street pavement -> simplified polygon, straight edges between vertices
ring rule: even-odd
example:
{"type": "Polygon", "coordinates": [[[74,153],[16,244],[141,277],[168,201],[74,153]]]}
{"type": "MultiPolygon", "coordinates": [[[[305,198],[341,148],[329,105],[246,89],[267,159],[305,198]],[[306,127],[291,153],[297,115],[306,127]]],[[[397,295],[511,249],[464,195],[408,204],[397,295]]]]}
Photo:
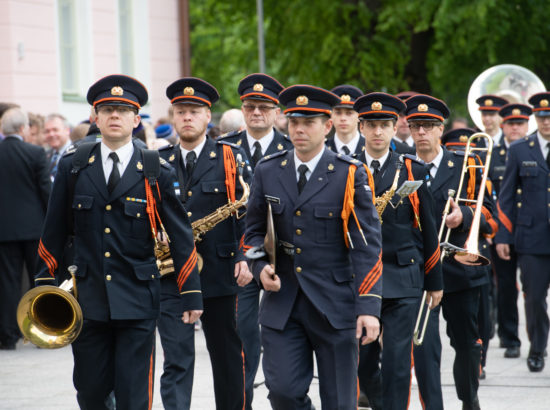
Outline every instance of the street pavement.
{"type": "MultiPolygon", "coordinates": [[[[72,382],[72,355],[70,347],[54,350],[39,349],[30,344],[20,342],[15,351],[0,351],[0,410],[67,410],[78,409],[72,382]]],[[[490,346],[486,369],[487,379],[480,382],[479,397],[482,410],[550,410],[550,364],[540,373],[529,373],[526,364],[528,348],[523,310],[523,303],[520,303],[520,337],[522,341],[521,357],[517,359],[507,359],[503,357],[504,349],[498,348],[498,338],[494,337],[490,346]]],[[[204,340],[203,332],[199,330],[196,334],[197,353],[192,404],[192,409],[205,410],[215,410],[210,363],[204,340]]],[[[442,367],[442,377],[444,401],[446,410],[461,410],[461,402],[457,399],[452,376],[452,362],[454,355],[445,332],[445,320],[441,317],[441,337],[443,346],[442,367]]],[[[157,337],[154,409],[163,409],[159,393],[160,377],[162,370],[163,353],[157,337]]],[[[265,385],[261,384],[255,391],[253,406],[254,410],[270,409],[265,385]]],[[[321,409],[317,382],[314,378],[310,391],[310,395],[317,410],[321,409]]],[[[413,381],[410,410],[418,410],[422,409],[418,397],[418,389],[413,381]]],[[[260,368],[255,382],[263,382],[263,374],[260,368]]]]}

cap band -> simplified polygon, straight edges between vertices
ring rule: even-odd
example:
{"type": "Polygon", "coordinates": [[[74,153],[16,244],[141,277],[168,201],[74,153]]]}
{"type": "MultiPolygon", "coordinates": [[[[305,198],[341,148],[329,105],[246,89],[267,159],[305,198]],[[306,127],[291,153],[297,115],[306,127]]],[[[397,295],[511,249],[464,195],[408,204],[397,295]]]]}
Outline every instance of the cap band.
{"type": "Polygon", "coordinates": [[[268,99],[272,101],[276,104],[279,104],[279,101],[276,99],[268,95],[261,93],[249,93],[240,97],[241,101],[251,96],[258,96],[263,98],[268,99]]]}
{"type": "MultiPolygon", "coordinates": [[[[377,111],[370,111],[358,113],[360,117],[364,115],[375,114],[386,114],[394,116],[396,118],[398,118],[398,114],[392,111],[379,110],[377,111]]],[[[368,119],[366,118],[361,118],[366,120],[368,119]]]]}
{"type": "Polygon", "coordinates": [[[194,96],[179,96],[172,99],[171,102],[173,104],[180,100],[188,99],[197,100],[205,104],[209,107],[211,107],[211,102],[206,99],[200,97],[194,96]]]}
{"type": "Polygon", "coordinates": [[[140,109],[142,107],[136,102],[131,100],[118,97],[107,97],[109,98],[105,98],[98,100],[94,101],[93,106],[94,107],[95,107],[103,102],[118,101],[126,103],[136,107],[136,108],[140,109]]]}
{"type": "Polygon", "coordinates": [[[414,117],[432,117],[439,120],[439,121],[444,122],[444,118],[435,114],[427,113],[415,113],[408,115],[406,118],[406,120],[408,120],[414,117]]]}
{"type": "Polygon", "coordinates": [[[308,111],[322,113],[329,115],[331,115],[331,110],[327,110],[315,108],[301,107],[297,107],[293,108],[285,109],[284,114],[293,112],[302,111],[308,111]]]}

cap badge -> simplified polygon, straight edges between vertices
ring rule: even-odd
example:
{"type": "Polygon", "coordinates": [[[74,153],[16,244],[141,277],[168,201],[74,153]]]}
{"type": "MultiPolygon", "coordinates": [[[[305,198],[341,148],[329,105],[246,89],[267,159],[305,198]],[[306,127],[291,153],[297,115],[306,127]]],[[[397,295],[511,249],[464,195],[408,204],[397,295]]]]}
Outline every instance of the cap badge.
{"type": "Polygon", "coordinates": [[[428,106],[425,104],[419,104],[418,107],[418,111],[421,112],[427,112],[428,110],[428,106]]]}
{"type": "Polygon", "coordinates": [[[373,102],[371,105],[371,109],[377,111],[381,110],[382,108],[382,104],[379,102],[373,102]]]}
{"type": "Polygon", "coordinates": [[[454,167],[454,162],[450,160],[448,162],[448,167],[450,168],[454,167]]]}
{"type": "Polygon", "coordinates": [[[512,115],[517,116],[521,114],[521,110],[518,108],[514,108],[512,111],[512,115]]]}
{"type": "Polygon", "coordinates": [[[210,158],[214,158],[216,157],[216,153],[213,151],[211,151],[209,155],[210,155],[210,158]]]}
{"type": "Polygon", "coordinates": [[[257,92],[262,92],[264,89],[263,85],[261,83],[257,83],[253,86],[253,90],[257,92]]]}
{"type": "Polygon", "coordinates": [[[328,170],[330,171],[334,170],[334,166],[331,162],[329,165],[328,163],[328,170]]]}
{"type": "Polygon", "coordinates": [[[138,161],[136,165],[136,166],[138,170],[142,170],[143,169],[143,165],[142,165],[141,161],[138,161]]]}
{"type": "Polygon", "coordinates": [[[350,95],[346,94],[343,94],[341,97],[341,101],[344,102],[350,102],[351,100],[351,99],[350,95]]]}
{"type": "Polygon", "coordinates": [[[175,160],[175,154],[173,154],[169,157],[169,161],[171,162],[175,160]]]}
{"type": "Polygon", "coordinates": [[[301,106],[306,105],[307,105],[309,101],[307,96],[302,95],[300,96],[298,96],[296,100],[296,104],[301,106]]]}
{"type": "Polygon", "coordinates": [[[121,96],[123,95],[123,91],[122,87],[118,86],[113,86],[111,90],[111,95],[116,96],[121,96]]]}
{"type": "Polygon", "coordinates": [[[459,141],[464,143],[468,141],[468,137],[466,135],[462,135],[459,137],[459,141]]]}
{"type": "Polygon", "coordinates": [[[540,106],[543,107],[548,107],[549,105],[549,101],[546,99],[542,99],[540,102],[540,106]]]}
{"type": "Polygon", "coordinates": [[[283,148],[282,144],[278,144],[277,147],[277,148],[279,151],[283,149],[283,148]]]}
{"type": "Polygon", "coordinates": [[[95,155],[92,155],[89,159],[88,161],[90,165],[91,164],[95,161],[95,155]]]}
{"type": "Polygon", "coordinates": [[[187,96],[192,96],[194,95],[195,91],[193,87],[185,87],[183,91],[183,94],[187,96]]]}
{"type": "Polygon", "coordinates": [[[494,103],[492,99],[487,99],[484,101],[484,105],[487,106],[492,106],[494,103]]]}

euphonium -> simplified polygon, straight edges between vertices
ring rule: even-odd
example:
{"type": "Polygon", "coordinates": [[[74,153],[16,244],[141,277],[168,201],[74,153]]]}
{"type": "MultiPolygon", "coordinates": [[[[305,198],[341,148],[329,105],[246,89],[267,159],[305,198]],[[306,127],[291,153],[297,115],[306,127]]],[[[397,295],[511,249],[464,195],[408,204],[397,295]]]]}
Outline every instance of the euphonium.
{"type": "Polygon", "coordinates": [[[72,276],[72,280],[65,280],[59,287],[46,285],[34,288],[25,293],[19,303],[17,310],[17,319],[18,325],[25,339],[39,347],[51,349],[60,348],[72,343],[78,336],[82,328],[83,320],[82,311],[77,301],[77,291],[74,275],[77,269],[76,265],[71,265],[68,269],[72,276]]]}
{"type": "MultiPolygon", "coordinates": [[[[236,158],[239,182],[243,189],[243,193],[240,199],[233,202],[229,202],[208,215],[191,223],[195,243],[201,242],[203,235],[214,228],[218,224],[237,212],[238,209],[246,205],[250,191],[248,185],[244,180],[242,174],[242,169],[244,164],[239,153],[236,158]]],[[[169,274],[174,272],[173,261],[170,254],[169,246],[161,242],[156,242],[155,247],[155,252],[157,259],[157,265],[161,275],[169,274]]],[[[203,264],[202,257],[198,254],[198,263],[199,273],[202,268],[203,264]]],[[[244,215],[237,215],[238,219],[242,218],[244,215]]]]}

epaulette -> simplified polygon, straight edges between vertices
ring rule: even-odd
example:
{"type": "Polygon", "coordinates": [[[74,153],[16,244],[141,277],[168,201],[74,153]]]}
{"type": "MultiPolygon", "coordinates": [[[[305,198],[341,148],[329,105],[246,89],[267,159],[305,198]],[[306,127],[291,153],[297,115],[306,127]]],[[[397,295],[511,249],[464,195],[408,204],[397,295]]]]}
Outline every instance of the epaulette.
{"type": "Polygon", "coordinates": [[[78,147],[77,145],[73,144],[66,149],[63,155],[63,157],[70,155],[75,153],[78,147]]]}
{"type": "Polygon", "coordinates": [[[283,138],[289,141],[290,143],[291,141],[290,137],[286,134],[283,134],[283,138]]]}
{"type": "MultiPolygon", "coordinates": [[[[517,145],[524,143],[529,143],[531,135],[532,136],[537,134],[532,134],[528,136],[523,137],[525,138],[520,138],[510,143],[510,146],[517,145]]],[[[534,145],[534,140],[531,140],[532,144],[529,145],[532,146],[534,145]]]]}
{"type": "Polygon", "coordinates": [[[166,160],[161,157],[159,158],[161,166],[163,166],[167,168],[171,168],[171,166],[166,160]]]}
{"type": "Polygon", "coordinates": [[[174,145],[173,144],[169,144],[169,145],[161,147],[162,148],[158,148],[159,153],[160,152],[163,151],[167,151],[173,149],[174,147],[174,145]]]}
{"type": "Polygon", "coordinates": [[[220,141],[218,138],[216,141],[217,144],[222,144],[227,145],[233,148],[238,149],[241,147],[237,144],[227,141],[220,141]]]}
{"type": "Polygon", "coordinates": [[[231,131],[217,137],[216,140],[227,138],[231,137],[236,136],[241,133],[239,132],[241,131],[231,131]]]}
{"type": "Polygon", "coordinates": [[[404,159],[409,159],[414,162],[412,163],[417,163],[424,166],[426,165],[424,161],[417,157],[411,154],[402,154],[404,159]]]}
{"type": "Polygon", "coordinates": [[[343,155],[343,154],[340,153],[336,155],[338,159],[342,160],[342,161],[358,166],[363,163],[362,162],[356,159],[354,159],[348,156],[343,155]]]}
{"type": "Polygon", "coordinates": [[[275,153],[264,156],[259,162],[267,161],[278,157],[288,152],[288,150],[283,150],[275,153]]]}

